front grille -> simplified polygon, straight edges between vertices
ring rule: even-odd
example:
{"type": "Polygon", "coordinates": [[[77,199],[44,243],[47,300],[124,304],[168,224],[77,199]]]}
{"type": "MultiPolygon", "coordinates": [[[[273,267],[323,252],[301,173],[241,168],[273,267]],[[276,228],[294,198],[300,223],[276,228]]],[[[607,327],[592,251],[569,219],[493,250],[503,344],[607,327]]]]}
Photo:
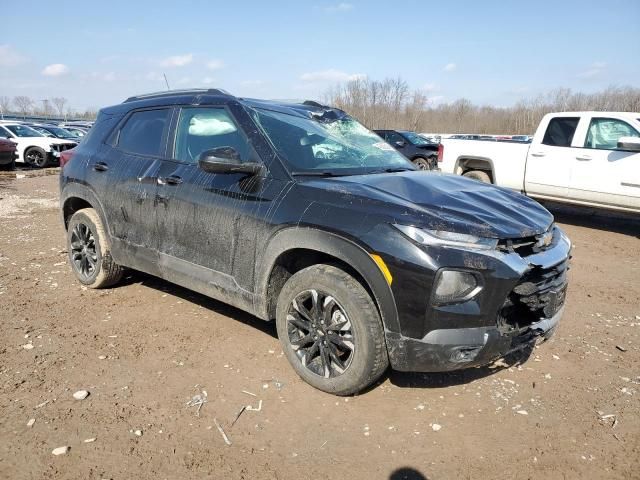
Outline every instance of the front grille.
{"type": "Polygon", "coordinates": [[[75,143],[64,143],[62,144],[53,144],[52,147],[53,150],[59,152],[65,151],[73,148],[78,145],[75,143]]]}
{"type": "Polygon", "coordinates": [[[514,239],[508,239],[500,240],[497,247],[501,251],[507,253],[516,253],[523,257],[544,251],[551,247],[557,232],[554,225],[551,225],[548,230],[541,234],[533,236],[514,239]]]}
{"type": "Polygon", "coordinates": [[[522,329],[545,318],[551,318],[564,303],[564,299],[568,266],[568,259],[549,268],[534,267],[525,274],[507,297],[499,313],[499,327],[510,331],[522,329]]]}

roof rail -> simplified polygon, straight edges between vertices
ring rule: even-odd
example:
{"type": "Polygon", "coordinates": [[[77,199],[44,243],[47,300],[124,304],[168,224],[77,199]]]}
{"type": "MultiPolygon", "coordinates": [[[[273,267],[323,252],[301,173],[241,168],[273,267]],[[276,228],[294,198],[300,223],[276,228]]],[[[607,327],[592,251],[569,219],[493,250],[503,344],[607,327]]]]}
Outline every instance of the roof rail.
{"type": "Polygon", "coordinates": [[[221,89],[184,89],[180,90],[169,90],[138,95],[127,98],[123,103],[152,98],[178,95],[183,94],[207,94],[218,95],[231,96],[231,94],[225,90],[221,89]]]}

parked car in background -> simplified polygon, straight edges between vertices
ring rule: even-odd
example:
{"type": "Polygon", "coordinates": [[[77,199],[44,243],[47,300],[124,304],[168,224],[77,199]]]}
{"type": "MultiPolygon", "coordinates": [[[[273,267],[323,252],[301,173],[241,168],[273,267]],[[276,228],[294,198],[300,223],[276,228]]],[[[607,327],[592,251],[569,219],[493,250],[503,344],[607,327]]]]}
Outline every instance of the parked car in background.
{"type": "Polygon", "coordinates": [[[143,95],[101,110],[91,135],[74,150],[62,152],[60,206],[67,237],[68,260],[78,281],[91,288],[105,288],[120,281],[125,267],[141,270],[243,309],[265,321],[274,320],[285,356],[301,378],[318,389],[339,395],[351,395],[373,384],[389,366],[402,371],[447,371],[486,364],[511,352],[530,347],[553,334],[564,309],[570,241],[540,204],[515,192],[455,176],[422,171],[345,112],[311,102],[295,104],[237,98],[221,90],[192,90],[143,95]]]}
{"type": "Polygon", "coordinates": [[[16,143],[18,155],[17,160],[34,167],[43,168],[58,163],[61,152],[75,147],[78,143],[72,141],[44,136],[43,134],[26,125],[16,122],[0,121],[0,138],[8,139],[16,143]]]}
{"type": "Polygon", "coordinates": [[[12,141],[5,138],[0,138],[0,168],[7,170],[13,170],[15,167],[15,161],[17,157],[17,149],[16,144],[12,141]]]}
{"type": "Polygon", "coordinates": [[[87,130],[91,128],[94,122],[86,121],[71,121],[67,122],[63,122],[59,124],[59,126],[64,128],[69,127],[73,127],[85,129],[87,130]]]}
{"type": "Polygon", "coordinates": [[[88,132],[89,130],[88,128],[84,128],[69,126],[66,127],[64,127],[66,131],[67,130],[71,132],[76,134],[76,136],[80,139],[85,136],[88,132]]]}
{"type": "Polygon", "coordinates": [[[431,170],[437,168],[438,144],[430,142],[415,132],[400,130],[373,130],[388,143],[410,160],[421,170],[431,170]]]}
{"type": "Polygon", "coordinates": [[[640,113],[608,112],[566,112],[548,114],[542,119],[531,143],[443,140],[440,167],[443,172],[456,174],[520,191],[535,198],[610,209],[640,213],[640,113]]]}
{"type": "Polygon", "coordinates": [[[25,123],[30,127],[48,137],[58,138],[62,139],[75,141],[78,142],[80,138],[77,134],[70,131],[64,128],[49,124],[37,123],[25,123]]]}

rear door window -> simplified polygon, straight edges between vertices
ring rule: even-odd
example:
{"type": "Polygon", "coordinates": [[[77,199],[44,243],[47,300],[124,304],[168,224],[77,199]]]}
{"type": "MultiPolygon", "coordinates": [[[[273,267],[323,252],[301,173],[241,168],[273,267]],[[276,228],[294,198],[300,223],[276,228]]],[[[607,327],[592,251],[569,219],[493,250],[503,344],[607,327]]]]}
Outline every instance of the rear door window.
{"type": "Polygon", "coordinates": [[[579,117],[557,117],[551,119],[544,136],[542,143],[549,146],[570,147],[572,143],[575,132],[579,122],[579,117]]]}
{"type": "Polygon", "coordinates": [[[154,156],[160,156],[164,151],[164,145],[165,131],[169,122],[170,109],[158,109],[152,110],[137,111],[130,115],[126,122],[120,130],[117,144],[118,148],[127,152],[141,155],[154,156]]]}
{"type": "Polygon", "coordinates": [[[627,123],[621,120],[609,118],[593,118],[589,126],[584,146],[587,148],[611,150],[616,149],[619,138],[624,137],[640,137],[639,132],[627,123]]]}

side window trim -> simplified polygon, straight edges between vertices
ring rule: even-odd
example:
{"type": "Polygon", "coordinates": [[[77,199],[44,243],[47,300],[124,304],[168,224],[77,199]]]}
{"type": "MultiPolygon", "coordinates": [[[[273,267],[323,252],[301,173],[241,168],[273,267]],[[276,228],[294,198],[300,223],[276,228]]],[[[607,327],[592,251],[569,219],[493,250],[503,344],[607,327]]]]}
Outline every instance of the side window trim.
{"type": "Polygon", "coordinates": [[[121,152],[142,157],[166,158],[167,148],[167,137],[172,118],[174,107],[163,106],[161,107],[150,107],[137,109],[129,111],[121,120],[110,136],[110,137],[107,143],[121,152]],[[154,111],[156,110],[165,110],[169,111],[168,116],[169,120],[165,125],[161,138],[161,142],[162,146],[158,155],[140,153],[122,149],[119,144],[121,132],[133,115],[140,112],[150,111],[154,111]]]}

